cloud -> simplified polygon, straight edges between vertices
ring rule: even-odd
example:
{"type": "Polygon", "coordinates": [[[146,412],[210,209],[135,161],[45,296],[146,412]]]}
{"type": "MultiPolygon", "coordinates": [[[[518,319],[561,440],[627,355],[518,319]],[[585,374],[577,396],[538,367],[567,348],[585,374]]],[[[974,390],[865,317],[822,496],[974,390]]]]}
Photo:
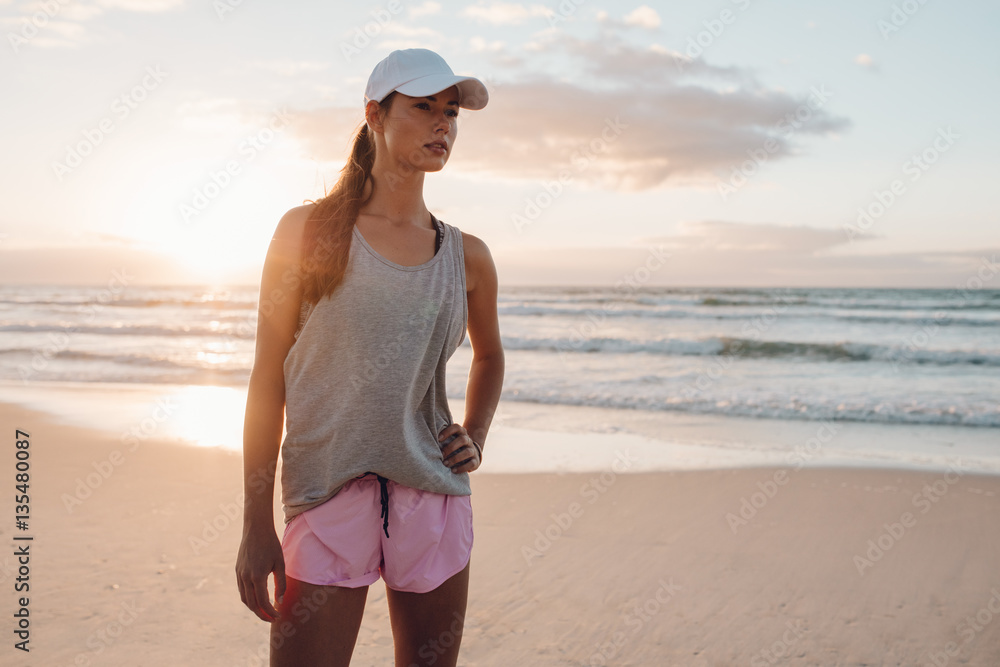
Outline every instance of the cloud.
{"type": "MultiPolygon", "coordinates": [[[[796,156],[801,137],[840,131],[849,125],[848,120],[832,116],[824,107],[830,94],[817,89],[803,95],[763,88],[740,68],[718,67],[697,58],[679,69],[676,52],[660,46],[645,48],[621,40],[612,29],[593,41],[575,38],[557,30],[536,32],[531,63],[509,65],[520,72],[499,80],[480,72],[481,79],[489,81],[491,103],[482,111],[461,113],[456,151],[450,160],[458,172],[476,172],[514,179],[551,181],[564,176],[575,184],[628,191],[698,183],[714,186],[747,158],[748,151],[761,151],[768,145],[768,162],[796,156]],[[579,76],[570,81],[550,70],[548,58],[561,62],[569,58],[579,76]]],[[[353,121],[347,126],[308,122],[292,129],[320,160],[337,161],[346,159],[344,138],[358,122],[353,121]]],[[[358,111],[331,108],[307,113],[308,118],[361,118],[358,111]]],[[[512,49],[497,41],[485,53],[496,62],[505,62],[512,49]]]]}
{"type": "Polygon", "coordinates": [[[488,42],[482,37],[477,35],[469,38],[469,44],[470,48],[473,53],[490,52],[504,54],[507,46],[506,42],[499,40],[495,40],[492,42],[488,42]]]}
{"type": "MultiPolygon", "coordinates": [[[[635,281],[636,269],[653,259],[659,268],[651,274],[648,286],[830,287],[926,287],[968,289],[970,280],[980,276],[983,286],[993,289],[1000,278],[1000,247],[961,251],[934,251],[856,255],[809,252],[809,248],[830,243],[827,230],[793,227],[790,234],[801,233],[802,239],[784,241],[785,251],[720,249],[684,246],[686,242],[700,245],[693,237],[677,245],[678,238],[700,236],[696,232],[647,240],[645,245],[593,247],[534,247],[493,245],[491,249],[502,285],[583,285],[612,287],[626,276],[635,281]],[[657,248],[657,240],[666,241],[657,248]]],[[[22,247],[6,249],[0,242],[0,280],[5,284],[77,284],[106,285],[113,269],[126,273],[134,285],[204,284],[207,278],[161,253],[135,246],[130,240],[108,236],[98,245],[67,247],[22,247]]],[[[233,269],[223,280],[231,284],[257,284],[261,275],[259,265],[233,269]]],[[[776,225],[748,225],[752,228],[767,228],[781,236],[776,225]]],[[[708,223],[713,225],[742,223],[708,223]]]]}
{"type": "MultiPolygon", "coordinates": [[[[795,154],[790,125],[780,125],[802,108],[809,109],[806,100],[784,93],[739,91],[724,93],[696,87],[664,86],[631,94],[599,92],[568,83],[547,79],[529,83],[498,85],[483,116],[463,128],[454,157],[456,167],[518,178],[549,180],[563,178],[586,184],[627,191],[642,190],[667,184],[718,183],[718,172],[726,173],[747,159],[747,151],[761,151],[770,146],[769,160],[783,159],[795,154]]],[[[798,134],[813,134],[840,129],[845,123],[820,112],[812,112],[812,116],[798,126],[798,134]]]]}
{"type": "Polygon", "coordinates": [[[118,10],[142,13],[161,13],[183,8],[186,0],[96,0],[92,2],[87,2],[79,0],[70,3],[63,0],[55,2],[45,2],[37,0],[31,2],[20,3],[19,8],[24,16],[31,16],[37,14],[58,15],[76,20],[87,20],[103,13],[107,10],[118,10]]]}
{"type": "MultiPolygon", "coordinates": [[[[720,253],[696,253],[690,257],[675,252],[666,258],[664,266],[651,274],[648,286],[777,287],[879,287],[964,289],[982,266],[987,274],[999,271],[1000,248],[975,251],[897,253],[877,255],[826,257],[820,258],[791,257],[782,262],[764,261],[750,254],[742,257],[735,257],[720,253]]],[[[635,281],[635,270],[656,254],[651,250],[618,247],[596,248],[498,248],[492,250],[502,285],[583,285],[612,287],[628,276],[635,281]]]]}
{"type": "Polygon", "coordinates": [[[417,18],[421,16],[438,14],[442,11],[442,6],[440,3],[432,1],[427,1],[418,6],[412,7],[409,10],[409,16],[412,18],[417,18]]]}
{"type": "Polygon", "coordinates": [[[0,27],[8,27],[8,39],[24,39],[26,43],[37,48],[75,48],[94,40],[84,24],[112,9],[145,13],[160,13],[182,8],[185,0],[97,0],[89,3],[81,1],[71,2],[64,0],[44,2],[37,0],[18,4],[19,17],[0,17],[0,27]]]}
{"type": "MultiPolygon", "coordinates": [[[[680,222],[680,234],[639,239],[641,243],[647,245],[659,245],[673,250],[745,253],[758,253],[812,254],[850,243],[842,229],[822,229],[805,226],[783,225],[768,223],[740,223],[725,221],[680,222]]],[[[865,235],[855,240],[873,240],[875,236],[865,235]]]]}
{"type": "Polygon", "coordinates": [[[51,20],[42,27],[36,31],[26,27],[26,19],[10,19],[4,22],[9,28],[8,37],[13,35],[20,50],[22,43],[18,38],[24,38],[26,43],[32,47],[41,48],[74,48],[90,42],[91,38],[83,24],[65,20],[51,20]],[[26,34],[31,36],[25,39],[26,34]]]}
{"type": "Polygon", "coordinates": [[[400,36],[406,38],[418,38],[433,42],[442,40],[444,36],[441,32],[427,27],[414,27],[403,25],[399,23],[389,23],[383,29],[384,34],[400,36]]]}
{"type": "Polygon", "coordinates": [[[51,247],[33,247],[5,250],[0,245],[0,280],[5,284],[32,284],[107,285],[112,269],[134,278],[134,284],[197,284],[205,281],[204,276],[193,276],[191,271],[174,260],[156,251],[109,244],[100,244],[89,246],[51,247]]]}
{"type": "Polygon", "coordinates": [[[641,5],[624,17],[624,24],[642,27],[649,29],[654,29],[660,26],[661,22],[659,14],[652,8],[646,5],[641,5]]]}
{"type": "Polygon", "coordinates": [[[862,53],[855,57],[854,62],[858,65],[865,68],[873,71],[878,69],[878,67],[874,62],[870,55],[862,53]]]}
{"type": "Polygon", "coordinates": [[[59,10],[59,16],[69,21],[85,22],[104,13],[104,9],[95,5],[75,4],[69,4],[59,10]]]}
{"type": "MultiPolygon", "coordinates": [[[[636,244],[644,248],[655,247],[671,254],[671,272],[691,284],[839,286],[953,286],[965,281],[984,260],[996,265],[997,248],[976,251],[923,251],[894,253],[860,252],[842,229],[818,228],[802,225],[786,225],[724,221],[681,222],[677,234],[635,239],[636,244]]],[[[868,242],[880,239],[876,234],[854,237],[854,242],[868,242]]]]}
{"type": "Polygon", "coordinates": [[[596,18],[599,24],[607,28],[613,28],[617,29],[638,27],[654,31],[661,25],[661,19],[658,13],[652,8],[647,5],[642,5],[625,15],[621,20],[611,17],[607,11],[601,10],[596,13],[596,18]]]}
{"type": "Polygon", "coordinates": [[[580,79],[601,86],[621,87],[628,83],[641,84],[644,89],[654,86],[680,85],[680,81],[702,78],[720,80],[747,86],[756,84],[747,72],[736,67],[723,67],[710,64],[702,58],[689,59],[679,52],[656,44],[643,48],[622,37],[617,26],[603,24],[601,33],[594,39],[577,38],[555,28],[540,31],[531,45],[531,50],[538,54],[549,54],[574,58],[583,71],[580,79]]]}
{"type": "Polygon", "coordinates": [[[546,17],[552,15],[553,11],[547,7],[540,5],[526,5],[518,3],[495,2],[488,6],[479,5],[467,7],[460,14],[477,21],[497,25],[516,25],[537,17],[546,17]]]}
{"type": "Polygon", "coordinates": [[[667,258],[653,275],[648,285],[697,286],[882,287],[960,287],[977,275],[998,275],[1000,247],[963,251],[932,251],[893,253],[866,253],[836,252],[849,244],[842,230],[769,224],[705,221],[683,225],[678,234],[636,239],[634,244],[600,247],[496,247],[492,250],[503,285],[613,285],[652,257],[667,258]]]}

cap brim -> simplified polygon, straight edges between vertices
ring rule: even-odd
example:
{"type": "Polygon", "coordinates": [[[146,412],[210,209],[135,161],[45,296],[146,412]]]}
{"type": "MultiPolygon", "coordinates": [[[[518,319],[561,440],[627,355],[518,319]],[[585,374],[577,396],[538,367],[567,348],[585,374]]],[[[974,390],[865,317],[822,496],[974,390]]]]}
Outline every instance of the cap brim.
{"type": "Polygon", "coordinates": [[[436,74],[419,78],[397,87],[397,91],[409,96],[418,97],[429,96],[454,86],[459,88],[460,97],[459,106],[471,110],[480,110],[487,105],[489,97],[486,87],[480,80],[474,77],[442,74],[436,74]]]}

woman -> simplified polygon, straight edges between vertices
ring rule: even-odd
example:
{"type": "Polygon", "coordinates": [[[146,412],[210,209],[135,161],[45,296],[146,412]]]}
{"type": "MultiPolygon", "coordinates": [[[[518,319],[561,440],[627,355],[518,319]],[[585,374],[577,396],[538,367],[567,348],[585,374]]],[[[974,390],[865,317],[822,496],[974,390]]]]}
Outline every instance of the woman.
{"type": "Polygon", "coordinates": [[[244,433],[245,528],[235,568],[241,599],[258,617],[271,623],[271,666],[349,665],[360,627],[368,585],[385,578],[397,665],[456,665],[465,615],[472,539],[472,514],[468,473],[480,467],[483,446],[500,394],[505,366],[497,319],[497,274],[486,244],[431,215],[423,200],[424,173],[442,170],[455,144],[459,108],[482,109],[489,99],[484,85],[474,77],[456,76],[440,56],[425,49],[396,50],[374,68],[365,93],[365,124],[355,137],[351,156],[335,188],[322,200],[288,211],[279,222],[267,254],[262,275],[255,359],[250,379],[244,433]],[[464,338],[467,328],[473,351],[463,424],[453,423],[445,391],[445,363],[464,338]],[[285,410],[286,437],[280,444],[285,531],[279,543],[272,512],[275,469],[285,410]],[[277,606],[270,602],[267,582],[273,572],[277,606]]]}

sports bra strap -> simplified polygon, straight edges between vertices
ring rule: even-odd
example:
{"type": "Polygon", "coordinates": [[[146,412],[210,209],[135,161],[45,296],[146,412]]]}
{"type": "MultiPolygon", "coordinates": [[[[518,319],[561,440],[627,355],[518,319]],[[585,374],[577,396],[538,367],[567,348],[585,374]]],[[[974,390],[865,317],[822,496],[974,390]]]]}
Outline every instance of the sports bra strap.
{"type": "Polygon", "coordinates": [[[435,249],[435,256],[439,250],[444,240],[444,227],[442,222],[432,215],[432,218],[436,228],[437,228],[437,233],[435,249]]]}

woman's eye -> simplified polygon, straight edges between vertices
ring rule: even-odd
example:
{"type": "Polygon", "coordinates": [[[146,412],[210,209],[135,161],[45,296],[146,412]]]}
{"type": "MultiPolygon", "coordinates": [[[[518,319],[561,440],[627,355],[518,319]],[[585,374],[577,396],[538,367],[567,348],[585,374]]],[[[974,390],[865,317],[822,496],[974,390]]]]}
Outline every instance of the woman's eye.
{"type": "MultiPolygon", "coordinates": [[[[429,103],[423,102],[421,103],[417,103],[415,106],[422,109],[430,110],[430,106],[429,103]]],[[[454,109],[447,109],[447,115],[453,118],[458,116],[458,111],[454,109]]]]}

